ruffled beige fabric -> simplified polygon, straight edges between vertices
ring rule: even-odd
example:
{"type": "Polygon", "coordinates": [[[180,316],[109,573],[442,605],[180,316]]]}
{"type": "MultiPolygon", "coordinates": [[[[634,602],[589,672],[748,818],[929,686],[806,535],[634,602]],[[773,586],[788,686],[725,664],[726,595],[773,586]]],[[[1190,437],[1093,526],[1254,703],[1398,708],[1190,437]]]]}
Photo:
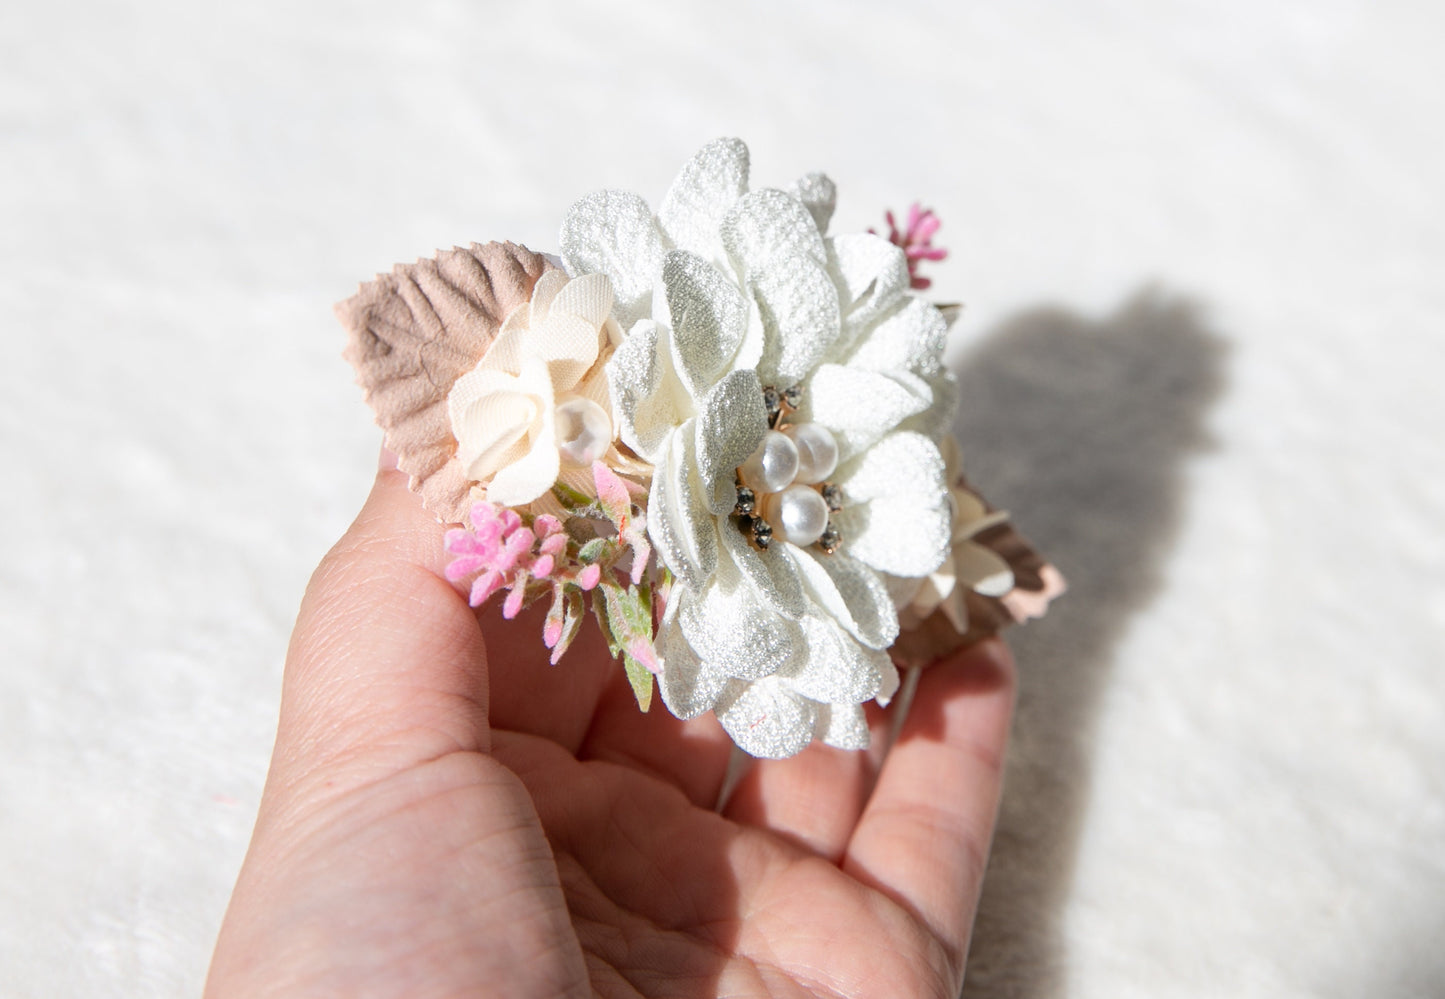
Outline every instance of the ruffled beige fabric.
{"type": "Polygon", "coordinates": [[[362,286],[356,295],[336,306],[336,313],[350,335],[344,355],[352,365],[390,448],[426,507],[447,523],[464,523],[471,504],[471,481],[459,460],[448,414],[447,395],[455,381],[475,367],[512,309],[528,302],[537,280],[554,266],[541,255],[515,244],[494,242],[439,252],[435,258],[401,266],[362,286]]]}

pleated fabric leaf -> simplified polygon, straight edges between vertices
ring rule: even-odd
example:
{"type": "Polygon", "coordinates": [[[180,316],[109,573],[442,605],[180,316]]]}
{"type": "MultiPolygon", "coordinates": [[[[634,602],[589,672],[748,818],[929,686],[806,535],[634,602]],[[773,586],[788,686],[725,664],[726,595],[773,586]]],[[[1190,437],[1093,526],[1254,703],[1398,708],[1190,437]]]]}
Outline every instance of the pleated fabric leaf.
{"type": "Polygon", "coordinates": [[[336,313],[350,336],[344,355],[352,365],[390,448],[428,509],[445,522],[464,523],[472,501],[469,476],[458,458],[447,409],[447,396],[453,384],[476,365],[513,309],[527,302],[538,279],[554,267],[543,256],[516,244],[493,242],[439,252],[434,258],[396,267],[361,287],[356,295],[336,306],[336,313]]]}

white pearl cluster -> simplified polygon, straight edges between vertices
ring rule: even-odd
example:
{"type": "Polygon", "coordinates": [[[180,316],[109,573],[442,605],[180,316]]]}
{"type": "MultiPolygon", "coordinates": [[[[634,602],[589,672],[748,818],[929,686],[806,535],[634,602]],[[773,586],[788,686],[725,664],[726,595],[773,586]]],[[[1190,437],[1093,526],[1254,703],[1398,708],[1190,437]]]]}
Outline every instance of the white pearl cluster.
{"type": "Polygon", "coordinates": [[[819,424],[795,422],[767,432],[758,447],[739,469],[741,484],[754,493],[755,501],[746,512],[768,526],[764,537],[776,536],[800,547],[817,543],[828,528],[829,504],[815,487],[824,482],[838,464],[838,446],[831,432],[819,424]]]}

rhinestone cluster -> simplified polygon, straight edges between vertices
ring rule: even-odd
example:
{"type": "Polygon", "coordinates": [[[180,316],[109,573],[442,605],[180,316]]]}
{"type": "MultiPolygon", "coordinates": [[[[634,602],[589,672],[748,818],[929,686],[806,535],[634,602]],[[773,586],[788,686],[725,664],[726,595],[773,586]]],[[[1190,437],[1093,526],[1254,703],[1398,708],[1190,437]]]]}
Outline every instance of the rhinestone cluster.
{"type": "Polygon", "coordinates": [[[826,480],[836,467],[839,448],[830,431],[818,424],[790,420],[802,403],[802,386],[794,385],[781,390],[769,385],[762,390],[770,428],[759,446],[737,471],[737,500],[733,513],[742,532],[760,549],[767,549],[776,535],[798,546],[815,545],[829,555],[838,549],[843,541],[830,516],[843,508],[842,488],[826,480]]]}

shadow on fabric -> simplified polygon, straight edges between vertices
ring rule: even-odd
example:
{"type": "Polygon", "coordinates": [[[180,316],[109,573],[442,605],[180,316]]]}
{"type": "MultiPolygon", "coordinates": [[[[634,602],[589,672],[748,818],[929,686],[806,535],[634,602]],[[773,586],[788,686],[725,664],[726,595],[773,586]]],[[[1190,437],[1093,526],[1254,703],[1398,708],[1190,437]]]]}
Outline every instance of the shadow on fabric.
{"type": "Polygon", "coordinates": [[[1111,673],[1116,645],[1133,617],[1149,606],[1184,514],[1183,472],[1190,457],[1210,447],[1204,420],[1223,387],[1226,344],[1206,327],[1198,305],[1149,287],[1098,321],[1054,307],[1029,310],[1002,323],[964,360],[959,374],[961,407],[956,427],[969,477],[993,503],[1012,512],[1017,526],[1068,578],[1071,587],[1044,619],[1009,633],[1019,664],[1019,701],[1007,766],[1004,797],[973,939],[964,996],[972,999],[1062,997],[1066,966],[1061,924],[1089,793],[1095,715],[1111,673]]]}

